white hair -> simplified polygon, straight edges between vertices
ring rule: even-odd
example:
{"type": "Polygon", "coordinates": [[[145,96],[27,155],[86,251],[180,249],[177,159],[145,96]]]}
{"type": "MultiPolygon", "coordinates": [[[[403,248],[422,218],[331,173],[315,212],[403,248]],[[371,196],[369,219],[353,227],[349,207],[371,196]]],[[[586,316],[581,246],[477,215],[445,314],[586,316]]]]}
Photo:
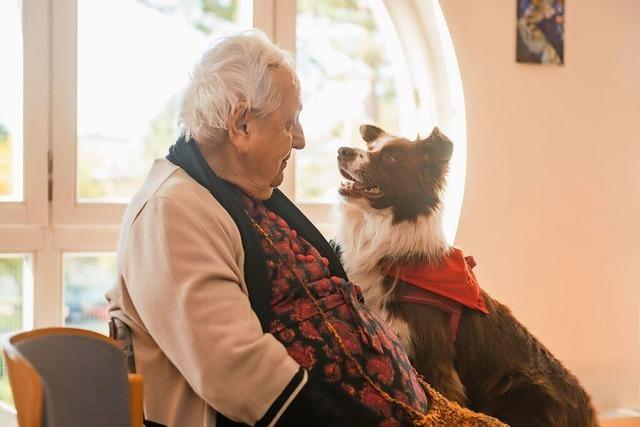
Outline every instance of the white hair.
{"type": "Polygon", "coordinates": [[[271,69],[281,66],[288,67],[293,72],[293,60],[290,54],[279,48],[270,41],[265,34],[258,30],[251,30],[236,35],[224,38],[208,48],[194,68],[182,98],[180,113],[180,120],[186,139],[193,138],[200,141],[215,137],[217,131],[227,128],[227,121],[231,113],[240,102],[245,102],[250,110],[261,118],[277,109],[282,101],[282,94],[274,84],[271,69]]]}

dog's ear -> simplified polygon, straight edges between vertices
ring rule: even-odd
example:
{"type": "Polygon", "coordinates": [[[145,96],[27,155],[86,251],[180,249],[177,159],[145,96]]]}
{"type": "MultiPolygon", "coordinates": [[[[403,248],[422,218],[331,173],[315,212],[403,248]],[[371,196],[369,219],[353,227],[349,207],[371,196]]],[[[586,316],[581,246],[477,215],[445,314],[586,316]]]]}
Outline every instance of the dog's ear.
{"type": "Polygon", "coordinates": [[[426,157],[429,161],[442,162],[448,162],[451,158],[453,150],[453,144],[449,138],[437,127],[434,128],[429,136],[423,140],[418,140],[418,144],[425,150],[426,157]]]}
{"type": "Polygon", "coordinates": [[[374,142],[381,137],[388,134],[382,129],[374,125],[368,124],[362,124],[359,129],[361,135],[363,139],[367,144],[368,148],[372,148],[374,142]]]}

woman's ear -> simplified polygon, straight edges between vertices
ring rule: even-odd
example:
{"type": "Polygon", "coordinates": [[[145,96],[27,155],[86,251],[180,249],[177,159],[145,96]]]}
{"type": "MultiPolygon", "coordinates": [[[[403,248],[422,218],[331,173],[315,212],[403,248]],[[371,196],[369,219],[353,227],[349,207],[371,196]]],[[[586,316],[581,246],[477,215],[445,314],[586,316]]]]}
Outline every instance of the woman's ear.
{"type": "Polygon", "coordinates": [[[229,140],[243,154],[247,152],[248,148],[249,127],[248,124],[251,112],[246,102],[239,102],[231,112],[227,124],[229,140]]]}

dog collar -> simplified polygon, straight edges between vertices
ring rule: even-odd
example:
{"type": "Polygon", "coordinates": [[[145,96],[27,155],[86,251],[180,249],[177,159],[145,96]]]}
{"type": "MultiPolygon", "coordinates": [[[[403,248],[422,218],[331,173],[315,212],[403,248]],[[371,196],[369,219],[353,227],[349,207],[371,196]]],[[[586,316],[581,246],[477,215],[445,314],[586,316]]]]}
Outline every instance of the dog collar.
{"type": "Polygon", "coordinates": [[[465,257],[460,249],[453,248],[440,264],[431,264],[425,263],[395,267],[390,270],[388,274],[416,287],[420,288],[454,301],[471,309],[485,313],[489,313],[476,278],[472,270],[476,263],[473,257],[469,256],[465,257]]]}

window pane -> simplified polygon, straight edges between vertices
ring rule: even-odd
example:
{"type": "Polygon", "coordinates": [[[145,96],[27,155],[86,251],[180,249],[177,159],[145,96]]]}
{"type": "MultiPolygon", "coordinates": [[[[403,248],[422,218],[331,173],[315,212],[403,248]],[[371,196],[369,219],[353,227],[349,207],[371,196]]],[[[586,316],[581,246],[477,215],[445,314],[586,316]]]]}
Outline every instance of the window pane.
{"type": "Polygon", "coordinates": [[[296,199],[335,202],[340,179],[336,163],[337,149],[344,145],[364,147],[358,131],[359,125],[365,122],[377,123],[391,132],[407,131],[402,123],[415,114],[406,66],[394,29],[381,1],[347,0],[297,0],[296,64],[302,87],[304,107],[301,118],[307,141],[305,149],[296,154],[296,199]]]}
{"type": "Polygon", "coordinates": [[[64,254],[63,266],[64,282],[64,296],[63,313],[65,325],[87,329],[102,333],[108,334],[108,307],[104,294],[115,284],[116,270],[116,255],[109,253],[96,254],[82,253],[75,253],[71,254],[64,254]]]}
{"type": "Polygon", "coordinates": [[[0,2],[0,54],[1,60],[0,87],[0,201],[21,201],[23,196],[22,179],[22,64],[21,12],[20,2],[16,0],[6,0],[0,2]]]}
{"type": "Polygon", "coordinates": [[[164,156],[177,135],[177,113],[180,93],[195,62],[212,39],[251,28],[252,2],[245,0],[211,0],[206,2],[185,0],[118,0],[104,1],[78,0],[78,112],[77,195],[80,202],[127,202],[140,185],[153,159],[164,156]]]}
{"type": "MultiPolygon", "coordinates": [[[[31,328],[31,300],[32,280],[30,262],[30,257],[25,255],[14,255],[0,254],[0,334],[23,329],[31,328]]],[[[4,356],[0,360],[0,401],[13,405],[8,376],[6,370],[4,356]]]]}

